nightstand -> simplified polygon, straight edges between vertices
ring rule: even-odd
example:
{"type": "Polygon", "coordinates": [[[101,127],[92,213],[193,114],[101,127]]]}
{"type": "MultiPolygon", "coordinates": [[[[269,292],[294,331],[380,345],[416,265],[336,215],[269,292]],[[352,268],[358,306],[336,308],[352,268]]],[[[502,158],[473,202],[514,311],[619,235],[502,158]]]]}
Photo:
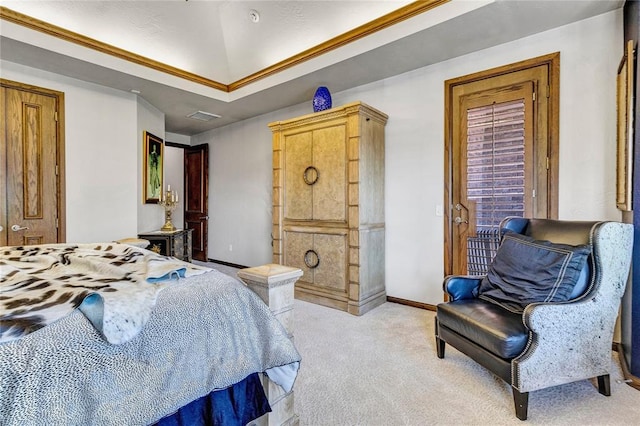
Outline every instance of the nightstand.
{"type": "Polygon", "coordinates": [[[192,258],[192,229],[180,229],[175,231],[155,231],[138,234],[138,238],[147,239],[150,243],[147,249],[162,255],[175,257],[184,261],[191,262],[192,258]]]}

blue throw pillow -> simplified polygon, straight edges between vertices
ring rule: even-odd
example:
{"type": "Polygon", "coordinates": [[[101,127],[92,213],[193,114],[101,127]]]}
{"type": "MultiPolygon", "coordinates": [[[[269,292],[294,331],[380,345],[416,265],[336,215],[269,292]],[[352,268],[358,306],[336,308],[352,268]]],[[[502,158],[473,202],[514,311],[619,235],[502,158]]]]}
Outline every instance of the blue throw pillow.
{"type": "Polygon", "coordinates": [[[501,305],[514,312],[521,312],[529,304],[537,302],[560,302],[568,300],[591,251],[591,247],[587,245],[575,246],[536,240],[530,237],[515,233],[506,233],[495,257],[479,287],[479,298],[501,305]]]}

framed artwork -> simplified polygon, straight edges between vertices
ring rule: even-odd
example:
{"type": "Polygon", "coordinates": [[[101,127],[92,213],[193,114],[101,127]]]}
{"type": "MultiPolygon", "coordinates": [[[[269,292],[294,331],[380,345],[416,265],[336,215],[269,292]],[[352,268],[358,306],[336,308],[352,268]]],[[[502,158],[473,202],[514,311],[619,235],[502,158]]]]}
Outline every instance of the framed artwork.
{"type": "Polygon", "coordinates": [[[143,199],[145,204],[156,204],[158,203],[163,181],[163,140],[144,130],[143,139],[143,199]]]}
{"type": "Polygon", "coordinates": [[[630,40],[627,44],[624,55],[618,68],[617,81],[617,187],[616,204],[618,209],[625,211],[631,211],[632,207],[632,166],[633,162],[632,153],[633,146],[634,90],[634,41],[630,40]]]}

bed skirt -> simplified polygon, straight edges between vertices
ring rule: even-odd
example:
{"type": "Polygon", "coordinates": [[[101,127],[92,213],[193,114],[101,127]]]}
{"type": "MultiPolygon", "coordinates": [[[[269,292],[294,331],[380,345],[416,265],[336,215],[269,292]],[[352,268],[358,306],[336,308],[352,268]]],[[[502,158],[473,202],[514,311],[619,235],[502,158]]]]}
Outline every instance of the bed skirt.
{"type": "Polygon", "coordinates": [[[240,382],[225,389],[213,391],[207,395],[192,402],[181,408],[176,412],[160,420],[153,426],[243,426],[267,413],[272,411],[262,386],[258,373],[253,373],[240,382]]]}

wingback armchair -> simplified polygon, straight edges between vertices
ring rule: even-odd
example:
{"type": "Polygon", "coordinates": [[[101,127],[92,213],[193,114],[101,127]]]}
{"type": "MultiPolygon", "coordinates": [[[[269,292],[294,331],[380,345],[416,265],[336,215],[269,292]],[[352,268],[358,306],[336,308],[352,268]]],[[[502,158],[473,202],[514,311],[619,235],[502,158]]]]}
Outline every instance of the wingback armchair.
{"type": "Polygon", "coordinates": [[[435,326],[437,356],[444,359],[446,343],[451,345],[511,384],[517,419],[527,420],[528,392],[585,379],[597,378],[599,393],[610,396],[610,370],[613,333],[620,301],[624,291],[629,271],[633,238],[633,225],[611,222],[585,222],[539,219],[507,218],[501,224],[502,243],[485,277],[446,276],[443,286],[449,300],[437,306],[435,326]]]}

